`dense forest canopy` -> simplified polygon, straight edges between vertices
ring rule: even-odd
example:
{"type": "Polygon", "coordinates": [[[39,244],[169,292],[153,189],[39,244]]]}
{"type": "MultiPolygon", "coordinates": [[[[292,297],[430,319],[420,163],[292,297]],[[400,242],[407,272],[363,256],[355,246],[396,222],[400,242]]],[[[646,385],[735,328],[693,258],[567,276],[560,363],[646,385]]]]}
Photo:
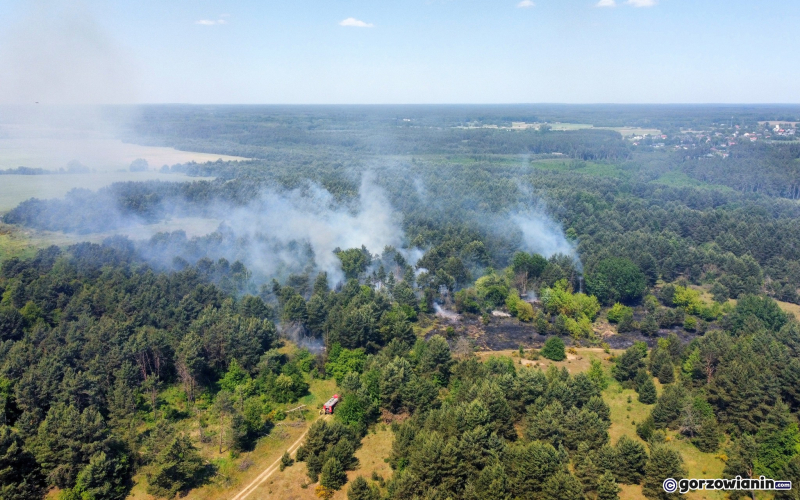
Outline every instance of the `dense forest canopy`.
{"type": "Polygon", "coordinates": [[[217,231],[193,238],[178,230],[143,240],[112,236],[102,243],[43,248],[32,258],[5,258],[0,271],[0,470],[2,498],[39,498],[55,487],[65,499],[125,498],[134,483],[146,484],[148,494],[168,498],[219,479],[221,466],[200,453],[210,447],[236,458],[272,432],[314,384],[330,380],[342,397],[333,419],[316,419],[295,458],[286,453],[281,467],[302,461],[321,498],[347,487],[349,498],[618,498],[619,485],[638,485],[647,497],[663,499],[662,479],[687,477],[688,469],[673,439],[701,453],[726,455],[724,475],[799,480],[800,327],[788,310],[800,301],[800,150],[792,132],[799,108],[766,106],[230,107],[145,107],[128,136],[152,144],[249,157],[247,161],[173,165],[162,170],[215,178],[188,182],[126,182],[93,191],[76,190],[59,200],[28,200],[3,216],[3,223],[29,229],[90,235],[191,218],[222,220],[217,231]],[[347,480],[346,471],[358,469],[357,449],[378,420],[392,423],[391,478],[347,480]],[[611,441],[610,391],[632,390],[648,410],[631,435],[611,441]],[[489,349],[504,330],[521,331],[516,363],[506,356],[476,357],[476,342],[489,349]],[[554,366],[543,372],[526,361],[564,362],[587,345],[604,355],[576,374],[554,366]],[[514,121],[538,125],[513,129],[514,121]]]}

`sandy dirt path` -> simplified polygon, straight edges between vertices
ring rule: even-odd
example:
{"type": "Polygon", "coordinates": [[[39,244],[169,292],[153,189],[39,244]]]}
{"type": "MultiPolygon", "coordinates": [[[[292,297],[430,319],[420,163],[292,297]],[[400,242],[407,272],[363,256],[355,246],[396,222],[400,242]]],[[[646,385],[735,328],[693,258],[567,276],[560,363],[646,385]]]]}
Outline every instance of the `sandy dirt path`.
{"type": "MultiPolygon", "coordinates": [[[[231,500],[244,500],[271,476],[275,471],[279,469],[281,458],[278,458],[275,462],[266,469],[249,484],[238,493],[238,494],[231,498],[231,500]]],[[[294,456],[296,451],[300,446],[311,426],[316,420],[310,424],[308,428],[287,450],[290,455],[294,456]]]]}

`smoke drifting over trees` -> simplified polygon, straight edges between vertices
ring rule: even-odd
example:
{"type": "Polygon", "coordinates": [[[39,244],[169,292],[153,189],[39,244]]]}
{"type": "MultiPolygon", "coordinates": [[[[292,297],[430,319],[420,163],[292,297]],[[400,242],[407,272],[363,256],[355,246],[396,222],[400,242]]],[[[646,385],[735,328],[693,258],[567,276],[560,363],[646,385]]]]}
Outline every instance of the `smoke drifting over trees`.
{"type": "MultiPolygon", "coordinates": [[[[167,183],[159,182],[116,184],[93,193],[86,190],[76,190],[62,200],[29,200],[5,216],[4,221],[43,229],[83,234],[119,231],[134,238],[137,228],[143,236],[149,234],[164,220],[179,224],[183,219],[197,231],[198,217],[223,221],[216,230],[204,236],[187,237],[184,231],[160,234],[138,244],[142,256],[162,268],[173,268],[182,262],[193,263],[205,258],[242,262],[251,272],[255,283],[264,283],[275,277],[284,278],[292,273],[327,272],[332,287],[346,279],[336,250],[363,247],[377,256],[388,246],[398,249],[407,263],[414,265],[431,244],[414,245],[404,231],[404,214],[395,209],[385,189],[376,184],[376,174],[368,170],[361,177],[356,196],[340,202],[333,193],[313,182],[291,190],[264,188],[251,200],[242,203],[225,196],[227,187],[224,182],[167,183]]],[[[509,231],[519,233],[520,249],[541,253],[547,257],[559,253],[574,255],[574,249],[556,223],[541,211],[528,210],[506,217],[485,213],[475,213],[473,223],[486,227],[489,232],[509,231]]],[[[424,202],[418,209],[426,210],[424,202]]]]}

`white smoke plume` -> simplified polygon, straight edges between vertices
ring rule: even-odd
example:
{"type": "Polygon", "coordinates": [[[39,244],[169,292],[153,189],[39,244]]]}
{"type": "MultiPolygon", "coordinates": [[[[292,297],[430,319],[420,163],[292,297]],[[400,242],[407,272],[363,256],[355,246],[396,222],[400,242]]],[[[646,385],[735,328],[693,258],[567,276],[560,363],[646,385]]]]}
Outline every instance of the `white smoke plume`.
{"type": "Polygon", "coordinates": [[[218,230],[207,236],[190,240],[178,233],[156,237],[141,248],[145,258],[169,268],[174,256],[178,255],[191,262],[199,258],[208,257],[214,260],[223,257],[230,261],[241,260],[252,272],[256,283],[294,273],[321,271],[327,272],[329,285],[334,286],[344,280],[340,259],[333,253],[337,248],[342,249],[366,247],[372,254],[377,254],[389,246],[396,248],[412,265],[422,253],[417,249],[403,249],[405,235],[401,227],[401,218],[392,208],[383,189],[377,186],[369,173],[362,177],[358,199],[348,206],[337,203],[331,193],[315,184],[287,192],[265,191],[245,206],[235,208],[228,205],[217,205],[210,208],[208,213],[223,221],[218,230]]]}
{"type": "Polygon", "coordinates": [[[573,244],[568,241],[560,225],[554,221],[544,213],[535,211],[527,211],[512,215],[511,219],[518,226],[522,233],[523,247],[526,251],[538,253],[546,257],[561,253],[567,255],[576,256],[576,250],[573,244]]]}

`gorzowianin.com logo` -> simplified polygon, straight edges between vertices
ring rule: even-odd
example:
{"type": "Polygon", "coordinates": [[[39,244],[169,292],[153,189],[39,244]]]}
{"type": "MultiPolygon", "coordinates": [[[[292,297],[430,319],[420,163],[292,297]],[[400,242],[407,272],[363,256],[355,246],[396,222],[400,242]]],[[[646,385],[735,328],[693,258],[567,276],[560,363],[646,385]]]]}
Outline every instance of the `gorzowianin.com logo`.
{"type": "Polygon", "coordinates": [[[668,478],[664,480],[662,486],[665,492],[670,493],[678,492],[683,494],[693,490],[743,490],[750,491],[754,490],[773,491],[784,491],[791,490],[792,486],[791,481],[786,481],[769,479],[762,475],[757,479],[742,478],[739,476],[733,479],[678,479],[668,478]]]}

